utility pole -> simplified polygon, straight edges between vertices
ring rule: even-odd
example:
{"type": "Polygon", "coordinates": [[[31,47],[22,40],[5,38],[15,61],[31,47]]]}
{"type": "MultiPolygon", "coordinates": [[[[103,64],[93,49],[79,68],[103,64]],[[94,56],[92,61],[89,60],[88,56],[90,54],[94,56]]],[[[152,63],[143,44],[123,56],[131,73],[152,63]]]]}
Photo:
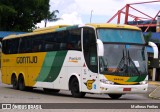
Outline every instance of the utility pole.
{"type": "Polygon", "coordinates": [[[92,20],[92,16],[93,10],[91,10],[90,20],[90,24],[92,20]]]}

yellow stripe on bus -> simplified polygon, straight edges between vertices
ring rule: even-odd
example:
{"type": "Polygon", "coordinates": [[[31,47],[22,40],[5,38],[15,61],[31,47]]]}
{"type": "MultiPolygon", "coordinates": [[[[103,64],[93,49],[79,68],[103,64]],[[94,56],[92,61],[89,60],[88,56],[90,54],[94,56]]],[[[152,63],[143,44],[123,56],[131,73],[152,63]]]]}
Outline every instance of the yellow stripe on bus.
{"type": "Polygon", "coordinates": [[[109,75],[105,75],[106,79],[113,82],[120,84],[136,84],[138,82],[126,82],[131,78],[129,77],[117,76],[109,75]]]}

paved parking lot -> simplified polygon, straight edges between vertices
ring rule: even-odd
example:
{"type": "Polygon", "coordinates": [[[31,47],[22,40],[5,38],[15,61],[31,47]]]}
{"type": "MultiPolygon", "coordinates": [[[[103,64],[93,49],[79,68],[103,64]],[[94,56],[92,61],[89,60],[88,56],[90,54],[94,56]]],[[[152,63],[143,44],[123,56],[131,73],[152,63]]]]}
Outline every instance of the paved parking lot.
{"type": "MultiPolygon", "coordinates": [[[[108,95],[104,94],[100,95],[94,94],[87,94],[85,98],[74,98],[72,97],[70,92],[68,91],[61,90],[60,93],[57,94],[53,93],[46,93],[40,88],[35,89],[32,91],[21,91],[12,89],[12,86],[4,84],[1,83],[1,77],[0,79],[0,103],[74,103],[95,103],[93,104],[100,103],[106,104],[109,103],[114,103],[125,104],[123,105],[130,103],[159,103],[160,101],[156,99],[150,98],[149,95],[157,86],[157,85],[152,83],[152,84],[149,85],[149,89],[147,93],[145,94],[127,94],[123,96],[118,100],[113,100],[108,97],[108,95]]],[[[95,110],[81,109],[83,110],[78,110],[79,112],[84,111],[88,112],[89,111],[93,111],[98,112],[95,110]]],[[[72,112],[77,111],[77,109],[72,109],[72,112]]],[[[127,109],[122,109],[123,111],[122,112],[126,111],[127,112],[127,109]]],[[[63,110],[57,110],[60,111],[65,111],[65,109],[61,109],[63,110]]],[[[101,111],[107,112],[105,110],[101,109],[101,111]]],[[[114,108],[117,105],[113,105],[114,108]]],[[[50,110],[45,110],[48,111],[52,111],[50,110]]],[[[113,111],[112,108],[111,111],[113,111]]],[[[139,108],[138,111],[140,111],[139,108]]],[[[14,111],[13,109],[12,111],[14,111]]],[[[154,111],[156,111],[155,109],[154,111]]]]}

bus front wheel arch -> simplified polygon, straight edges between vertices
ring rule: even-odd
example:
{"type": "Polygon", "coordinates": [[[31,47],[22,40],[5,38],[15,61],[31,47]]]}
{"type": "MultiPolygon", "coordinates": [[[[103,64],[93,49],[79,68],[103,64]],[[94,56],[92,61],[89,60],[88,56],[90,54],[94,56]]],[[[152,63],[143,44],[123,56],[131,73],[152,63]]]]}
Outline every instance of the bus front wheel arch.
{"type": "Polygon", "coordinates": [[[26,89],[25,84],[24,78],[22,74],[20,74],[18,78],[18,82],[19,90],[24,91],[26,89]]]}
{"type": "Polygon", "coordinates": [[[18,82],[17,78],[15,74],[12,74],[11,81],[11,82],[13,89],[18,89],[18,82]]]}
{"type": "Polygon", "coordinates": [[[78,79],[74,76],[73,78],[72,76],[69,82],[69,86],[72,96],[78,98],[84,97],[86,93],[82,92],[80,92],[78,79]]]}

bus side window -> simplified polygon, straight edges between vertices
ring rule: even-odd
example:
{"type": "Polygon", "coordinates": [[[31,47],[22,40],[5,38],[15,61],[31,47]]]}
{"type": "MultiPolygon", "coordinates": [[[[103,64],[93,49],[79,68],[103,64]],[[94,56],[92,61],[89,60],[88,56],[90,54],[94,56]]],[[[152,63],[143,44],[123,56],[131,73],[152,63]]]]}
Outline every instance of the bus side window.
{"type": "Polygon", "coordinates": [[[45,46],[45,50],[48,51],[54,50],[53,49],[53,44],[46,44],[45,46]]]}
{"type": "Polygon", "coordinates": [[[60,43],[60,50],[65,50],[66,48],[66,43],[60,43]]]}
{"type": "Polygon", "coordinates": [[[77,28],[79,29],[69,30],[68,33],[68,41],[67,44],[68,42],[67,46],[68,50],[76,50],[81,51],[81,28],[77,28]]]}
{"type": "Polygon", "coordinates": [[[4,54],[8,54],[8,53],[7,40],[3,40],[2,43],[2,51],[4,54]]]}
{"type": "Polygon", "coordinates": [[[14,39],[4,40],[6,41],[5,46],[6,44],[6,49],[8,50],[5,50],[6,54],[17,54],[18,53],[19,39],[20,38],[16,38],[14,39]]]}

